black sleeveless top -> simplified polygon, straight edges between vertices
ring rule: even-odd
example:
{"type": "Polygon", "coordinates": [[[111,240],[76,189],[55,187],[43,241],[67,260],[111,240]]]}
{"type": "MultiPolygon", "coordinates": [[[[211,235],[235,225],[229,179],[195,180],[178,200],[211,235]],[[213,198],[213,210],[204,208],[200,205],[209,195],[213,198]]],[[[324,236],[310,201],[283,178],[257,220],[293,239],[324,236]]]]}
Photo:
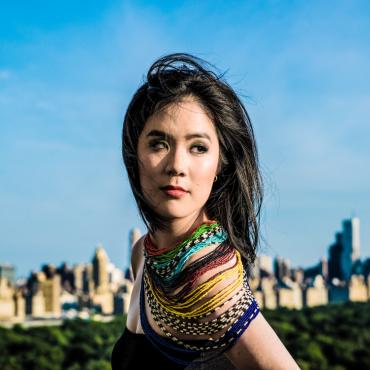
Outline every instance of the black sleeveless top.
{"type": "MultiPolygon", "coordinates": [[[[170,360],[154,347],[144,334],[136,334],[125,328],[124,332],[115,344],[112,353],[111,360],[112,370],[129,370],[144,369],[149,367],[151,368],[165,370],[199,369],[206,370],[234,370],[235,368],[226,356],[222,355],[207,363],[201,364],[184,366],[175,363],[170,360]]],[[[191,358],[193,361],[195,358],[191,358]]]]}

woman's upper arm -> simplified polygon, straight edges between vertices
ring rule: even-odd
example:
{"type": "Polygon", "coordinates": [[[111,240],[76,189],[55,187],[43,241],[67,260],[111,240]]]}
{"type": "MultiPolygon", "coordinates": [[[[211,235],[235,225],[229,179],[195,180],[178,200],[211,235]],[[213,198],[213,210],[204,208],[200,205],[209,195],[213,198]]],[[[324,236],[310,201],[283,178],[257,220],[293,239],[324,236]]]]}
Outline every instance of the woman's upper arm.
{"type": "Polygon", "coordinates": [[[265,319],[260,311],[245,331],[231,349],[226,352],[226,355],[233,364],[239,370],[245,369],[252,370],[297,370],[299,367],[290,354],[273,329],[265,319]]]}
{"type": "Polygon", "coordinates": [[[143,246],[142,244],[144,236],[142,237],[136,241],[132,248],[131,255],[131,266],[134,279],[135,280],[136,278],[138,269],[140,264],[143,257],[143,246]]]}

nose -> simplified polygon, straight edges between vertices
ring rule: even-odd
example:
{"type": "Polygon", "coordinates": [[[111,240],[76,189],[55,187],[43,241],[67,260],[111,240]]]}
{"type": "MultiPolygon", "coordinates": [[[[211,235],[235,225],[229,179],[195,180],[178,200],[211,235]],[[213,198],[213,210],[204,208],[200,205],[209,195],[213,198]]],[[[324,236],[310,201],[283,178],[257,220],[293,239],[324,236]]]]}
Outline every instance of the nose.
{"type": "Polygon", "coordinates": [[[172,146],[168,153],[166,157],[166,173],[171,176],[175,176],[175,175],[179,176],[183,176],[186,172],[186,164],[187,160],[186,156],[186,152],[184,149],[177,145],[178,146],[172,146]]]}

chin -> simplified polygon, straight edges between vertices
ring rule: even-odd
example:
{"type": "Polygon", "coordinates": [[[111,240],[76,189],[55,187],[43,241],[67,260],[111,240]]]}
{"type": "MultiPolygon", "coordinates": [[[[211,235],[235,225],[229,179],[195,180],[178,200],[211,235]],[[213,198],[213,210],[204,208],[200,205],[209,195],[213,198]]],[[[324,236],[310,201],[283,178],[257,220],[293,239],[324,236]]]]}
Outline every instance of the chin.
{"type": "Polygon", "coordinates": [[[177,218],[181,218],[189,216],[189,214],[193,213],[195,211],[189,210],[185,210],[184,207],[180,208],[179,207],[173,208],[170,207],[165,209],[161,208],[157,209],[156,211],[162,215],[166,216],[167,217],[177,218]]]}

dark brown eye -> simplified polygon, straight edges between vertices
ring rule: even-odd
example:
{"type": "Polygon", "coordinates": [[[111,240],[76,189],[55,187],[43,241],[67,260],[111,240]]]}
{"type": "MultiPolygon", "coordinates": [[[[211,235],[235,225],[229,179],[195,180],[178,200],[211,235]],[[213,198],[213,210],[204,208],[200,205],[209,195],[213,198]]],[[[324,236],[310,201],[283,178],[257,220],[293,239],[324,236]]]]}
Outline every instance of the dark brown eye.
{"type": "Polygon", "coordinates": [[[208,151],[208,148],[206,146],[202,145],[198,145],[200,144],[196,145],[193,145],[192,148],[195,148],[199,149],[195,152],[200,153],[204,153],[208,151]]]}
{"type": "Polygon", "coordinates": [[[166,141],[162,140],[154,140],[149,143],[150,148],[153,148],[155,150],[159,150],[164,148],[168,148],[168,143],[166,141]]]}

